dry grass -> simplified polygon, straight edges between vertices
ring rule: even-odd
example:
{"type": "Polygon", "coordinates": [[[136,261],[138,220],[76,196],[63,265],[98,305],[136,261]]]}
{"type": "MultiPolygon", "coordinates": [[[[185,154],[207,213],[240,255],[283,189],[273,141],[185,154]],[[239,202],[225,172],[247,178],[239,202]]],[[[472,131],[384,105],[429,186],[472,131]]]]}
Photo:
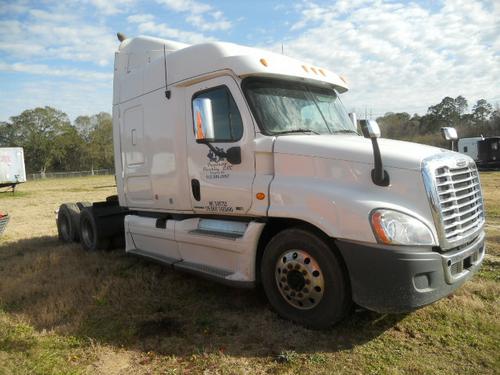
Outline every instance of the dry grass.
{"type": "Polygon", "coordinates": [[[173,271],[167,267],[126,255],[122,249],[104,253],[85,253],[78,244],[64,245],[57,241],[54,211],[61,202],[83,200],[95,201],[113,193],[111,177],[80,178],[31,182],[19,187],[19,196],[0,195],[0,210],[8,210],[12,219],[0,244],[0,374],[67,373],[137,374],[156,373],[258,374],[335,373],[360,374],[370,373],[391,374],[466,373],[493,374],[499,371],[500,293],[499,266],[500,248],[500,173],[482,174],[488,218],[488,257],[480,273],[452,296],[408,315],[382,315],[360,310],[340,325],[326,332],[310,331],[278,318],[270,309],[260,292],[232,289],[173,271]]]}

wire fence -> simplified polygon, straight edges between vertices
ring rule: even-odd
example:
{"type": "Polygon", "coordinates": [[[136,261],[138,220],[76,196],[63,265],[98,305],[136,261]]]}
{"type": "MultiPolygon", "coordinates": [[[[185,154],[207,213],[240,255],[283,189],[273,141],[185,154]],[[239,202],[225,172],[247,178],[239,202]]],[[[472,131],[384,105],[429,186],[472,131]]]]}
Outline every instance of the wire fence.
{"type": "Polygon", "coordinates": [[[105,175],[110,175],[114,174],[114,169],[98,169],[100,170],[86,171],[82,171],[60,172],[56,172],[36,173],[26,174],[27,180],[37,180],[47,178],[57,178],[80,177],[88,176],[105,175]]]}

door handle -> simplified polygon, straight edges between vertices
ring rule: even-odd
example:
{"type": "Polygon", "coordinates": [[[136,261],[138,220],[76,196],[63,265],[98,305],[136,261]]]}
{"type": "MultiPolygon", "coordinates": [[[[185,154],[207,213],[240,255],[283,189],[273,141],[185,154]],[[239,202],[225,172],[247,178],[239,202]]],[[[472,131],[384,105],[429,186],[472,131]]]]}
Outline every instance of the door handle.
{"type": "Polygon", "coordinates": [[[192,192],[193,196],[196,201],[200,201],[201,200],[200,183],[198,179],[192,179],[191,182],[192,192]]]}

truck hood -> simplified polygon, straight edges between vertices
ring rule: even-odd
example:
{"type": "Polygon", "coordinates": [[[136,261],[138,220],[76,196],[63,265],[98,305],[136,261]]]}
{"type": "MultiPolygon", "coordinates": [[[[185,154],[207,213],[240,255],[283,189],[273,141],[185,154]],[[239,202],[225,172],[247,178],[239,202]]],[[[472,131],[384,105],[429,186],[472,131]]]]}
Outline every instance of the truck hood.
{"type": "MultiPolygon", "coordinates": [[[[300,155],[349,161],[369,164],[373,164],[373,150],[371,140],[361,136],[351,135],[304,135],[293,134],[277,136],[274,150],[276,153],[300,155]]],[[[430,156],[444,152],[449,152],[448,150],[420,144],[408,142],[379,138],[378,141],[384,166],[389,167],[416,170],[420,170],[421,166],[422,160],[430,156]]]]}

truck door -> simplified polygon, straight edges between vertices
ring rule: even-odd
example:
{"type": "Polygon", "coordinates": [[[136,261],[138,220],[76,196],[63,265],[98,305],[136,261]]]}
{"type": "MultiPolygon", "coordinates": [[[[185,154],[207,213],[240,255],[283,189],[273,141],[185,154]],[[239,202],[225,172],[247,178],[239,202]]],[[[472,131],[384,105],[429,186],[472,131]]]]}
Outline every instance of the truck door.
{"type": "Polygon", "coordinates": [[[250,208],[252,200],[252,185],[255,175],[254,145],[255,131],[252,118],[244,100],[240,88],[234,79],[228,76],[219,77],[193,85],[187,88],[186,102],[187,146],[188,170],[193,210],[199,213],[208,213],[222,215],[237,215],[246,213],[250,208]],[[209,145],[196,141],[196,133],[201,131],[200,124],[193,120],[193,106],[197,97],[210,105],[213,128],[212,140],[209,145]],[[241,153],[241,163],[231,163],[221,154],[231,148],[236,151],[239,146],[241,153]]]}

